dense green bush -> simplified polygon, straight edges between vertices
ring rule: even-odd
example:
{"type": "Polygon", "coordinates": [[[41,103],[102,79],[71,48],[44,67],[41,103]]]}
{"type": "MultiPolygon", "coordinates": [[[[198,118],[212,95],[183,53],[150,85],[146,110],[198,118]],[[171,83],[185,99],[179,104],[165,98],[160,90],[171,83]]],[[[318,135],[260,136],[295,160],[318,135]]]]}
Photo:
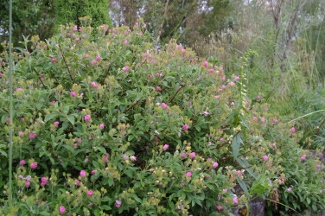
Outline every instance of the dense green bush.
{"type": "MultiPolygon", "coordinates": [[[[300,134],[290,125],[282,123],[267,104],[253,103],[245,94],[245,70],[239,71],[237,75],[225,76],[222,67],[207,61],[200,62],[193,52],[172,41],[162,50],[156,50],[150,42],[151,38],[142,23],[137,23],[132,32],[126,27],[110,29],[104,25],[98,27],[98,38],[94,41],[90,39],[92,28],[86,26],[77,31],[72,28],[62,28],[60,33],[47,41],[40,41],[35,37],[24,43],[33,43],[37,49],[30,53],[23,49],[15,53],[14,98],[14,165],[16,169],[14,176],[14,191],[8,191],[7,154],[9,121],[8,61],[6,52],[1,54],[0,101],[1,133],[0,144],[2,156],[0,182],[3,214],[16,215],[116,215],[120,214],[139,215],[228,215],[234,206],[243,207],[252,197],[259,196],[280,202],[279,196],[273,197],[290,187],[286,183],[294,184],[288,177],[296,176],[324,190],[320,181],[325,176],[321,172],[309,179],[309,172],[299,174],[300,170],[291,170],[289,160],[298,161],[302,153],[297,144],[300,134]],[[243,189],[245,194],[235,194],[233,189],[238,182],[243,189]],[[7,200],[8,193],[13,193],[15,202],[11,208],[7,200]],[[286,158],[288,151],[291,157],[286,158]]],[[[319,201],[325,198],[321,192],[316,198],[311,200],[318,211],[325,207],[319,201]]],[[[318,162],[311,158],[299,166],[313,167],[318,162]]],[[[321,171],[325,167],[321,165],[316,169],[321,171]]]]}

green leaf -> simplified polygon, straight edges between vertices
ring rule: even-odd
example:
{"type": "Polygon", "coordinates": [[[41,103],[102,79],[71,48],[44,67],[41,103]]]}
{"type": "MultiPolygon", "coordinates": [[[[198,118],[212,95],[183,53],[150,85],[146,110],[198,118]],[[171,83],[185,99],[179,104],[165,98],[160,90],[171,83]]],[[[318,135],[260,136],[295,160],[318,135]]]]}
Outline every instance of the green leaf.
{"type": "Polygon", "coordinates": [[[110,206],[106,205],[101,205],[100,209],[101,208],[103,210],[111,210],[112,208],[110,206]]]}
{"type": "Polygon", "coordinates": [[[236,159],[238,157],[240,149],[240,146],[243,142],[240,136],[240,133],[237,133],[234,137],[232,141],[232,151],[234,159],[236,159]]]}
{"type": "Polygon", "coordinates": [[[75,123],[75,120],[73,115],[69,115],[68,117],[67,115],[67,118],[72,125],[76,124],[75,123]]]}
{"type": "Polygon", "coordinates": [[[46,122],[52,119],[57,117],[59,114],[57,113],[51,113],[47,115],[46,116],[44,121],[46,122]]]}
{"type": "Polygon", "coordinates": [[[256,178],[256,176],[251,168],[250,167],[249,169],[250,165],[245,158],[241,157],[237,157],[239,158],[236,158],[236,160],[243,168],[247,170],[247,171],[252,177],[256,178]]]}
{"type": "Polygon", "coordinates": [[[97,146],[97,148],[101,153],[106,154],[107,153],[105,148],[101,146],[97,146]]]}

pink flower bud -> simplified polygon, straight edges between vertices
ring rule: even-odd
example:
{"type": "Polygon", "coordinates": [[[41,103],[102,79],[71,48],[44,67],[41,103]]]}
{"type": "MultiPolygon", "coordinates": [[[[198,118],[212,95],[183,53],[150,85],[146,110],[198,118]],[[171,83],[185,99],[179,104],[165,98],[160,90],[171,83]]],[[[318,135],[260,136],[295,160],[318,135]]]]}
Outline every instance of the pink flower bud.
{"type": "Polygon", "coordinates": [[[96,60],[99,61],[101,60],[101,56],[96,56],[96,60]]]}
{"type": "Polygon", "coordinates": [[[183,127],[183,128],[186,132],[189,128],[189,127],[186,123],[183,127]]]}
{"type": "Polygon", "coordinates": [[[206,61],[203,63],[204,67],[207,67],[208,66],[208,62],[206,61]]]}
{"type": "Polygon", "coordinates": [[[86,122],[90,121],[91,117],[90,115],[86,115],[84,118],[86,122]]]}
{"type": "Polygon", "coordinates": [[[87,196],[92,196],[93,195],[93,191],[91,190],[90,189],[87,193],[87,196]]]}
{"type": "Polygon", "coordinates": [[[191,152],[190,154],[190,158],[195,158],[196,157],[196,153],[195,152],[191,152]]]}
{"type": "Polygon", "coordinates": [[[86,175],[86,171],[85,170],[81,170],[80,172],[80,176],[83,177],[87,176],[86,175]]]}
{"type": "Polygon", "coordinates": [[[192,172],[187,172],[186,175],[187,177],[191,177],[192,176],[192,172]]]}
{"type": "Polygon", "coordinates": [[[105,125],[102,123],[99,125],[100,129],[104,129],[105,125]]]}
{"type": "Polygon", "coordinates": [[[52,58],[52,63],[57,63],[58,62],[57,58],[52,58]]]}
{"type": "Polygon", "coordinates": [[[292,127],[291,130],[292,133],[296,133],[296,128],[294,127],[292,127]]]}
{"type": "Polygon", "coordinates": [[[301,161],[304,161],[306,158],[306,154],[303,154],[300,158],[301,161]]]}
{"type": "Polygon", "coordinates": [[[76,95],[76,93],[72,91],[71,93],[70,91],[70,96],[73,97],[77,96],[76,95]]]}
{"type": "Polygon", "coordinates": [[[20,165],[25,165],[26,164],[25,160],[21,160],[20,163],[20,165]]]}
{"type": "Polygon", "coordinates": [[[268,157],[269,156],[265,155],[261,158],[265,161],[268,161],[268,157]]]}
{"type": "Polygon", "coordinates": [[[216,162],[214,162],[213,165],[214,168],[217,168],[219,164],[216,162]]]}
{"type": "Polygon", "coordinates": [[[123,69],[124,72],[127,72],[129,70],[129,66],[124,66],[123,69]]]}
{"type": "Polygon", "coordinates": [[[182,159],[183,158],[187,158],[187,154],[184,152],[182,153],[181,154],[182,159]]]}
{"type": "Polygon", "coordinates": [[[97,170],[92,170],[91,173],[92,175],[96,174],[97,170]]]}
{"type": "Polygon", "coordinates": [[[169,147],[168,143],[167,145],[166,143],[163,147],[163,150],[166,151],[169,147]]]}
{"type": "Polygon", "coordinates": [[[27,189],[30,185],[30,181],[26,181],[25,184],[25,185],[27,189]]]}
{"type": "Polygon", "coordinates": [[[59,122],[57,120],[55,123],[54,121],[54,126],[56,126],[56,128],[59,124],[59,122]]]}
{"type": "Polygon", "coordinates": [[[169,108],[167,104],[165,103],[161,103],[161,106],[165,109],[169,108]]]}
{"type": "Polygon", "coordinates": [[[66,211],[65,207],[64,206],[60,206],[59,208],[59,212],[60,214],[64,214],[66,211]]]}
{"type": "Polygon", "coordinates": [[[120,200],[116,200],[116,205],[115,203],[116,208],[120,208],[122,203],[120,200]]]}
{"type": "Polygon", "coordinates": [[[38,162],[35,162],[31,163],[30,167],[33,169],[36,169],[38,164],[36,163],[38,162]]]}
{"type": "Polygon", "coordinates": [[[234,199],[233,197],[233,202],[234,204],[238,204],[238,198],[236,196],[234,199]]]}
{"type": "Polygon", "coordinates": [[[218,211],[221,211],[222,210],[222,206],[218,205],[217,208],[218,211]]]}

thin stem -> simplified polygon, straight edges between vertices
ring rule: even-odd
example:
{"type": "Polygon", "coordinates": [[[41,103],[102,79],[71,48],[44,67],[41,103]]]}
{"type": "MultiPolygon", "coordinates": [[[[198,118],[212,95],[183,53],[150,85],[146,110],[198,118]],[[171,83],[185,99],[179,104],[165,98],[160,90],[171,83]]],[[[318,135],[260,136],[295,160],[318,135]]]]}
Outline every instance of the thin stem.
{"type": "Polygon", "coordinates": [[[12,51],[12,0],[10,0],[9,3],[9,88],[10,88],[9,92],[10,96],[9,95],[10,105],[9,109],[10,111],[10,121],[9,140],[9,189],[8,198],[9,202],[9,206],[12,207],[12,199],[13,201],[12,192],[12,165],[13,157],[12,159],[13,143],[13,98],[12,94],[13,90],[12,82],[13,70],[12,51]]]}
{"type": "Polygon", "coordinates": [[[64,54],[60,45],[59,43],[58,46],[60,50],[61,55],[63,59],[65,65],[68,71],[69,75],[71,79],[71,81],[75,82],[74,81],[74,80],[71,74],[71,72],[67,64],[64,54]]]}

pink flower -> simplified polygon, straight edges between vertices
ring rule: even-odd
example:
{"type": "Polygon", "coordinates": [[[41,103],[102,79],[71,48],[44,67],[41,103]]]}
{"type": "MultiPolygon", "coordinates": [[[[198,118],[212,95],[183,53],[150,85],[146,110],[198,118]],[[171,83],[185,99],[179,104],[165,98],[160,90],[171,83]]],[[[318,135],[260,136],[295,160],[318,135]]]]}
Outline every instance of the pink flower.
{"type": "Polygon", "coordinates": [[[29,136],[30,139],[34,139],[36,137],[36,133],[30,133],[29,136]]]}
{"type": "Polygon", "coordinates": [[[134,22],[136,23],[133,25],[138,26],[138,22],[134,22]]]}
{"type": "Polygon", "coordinates": [[[58,62],[57,58],[52,58],[52,63],[57,63],[58,62]]]}
{"type": "Polygon", "coordinates": [[[91,190],[90,189],[87,193],[87,196],[92,196],[93,195],[93,191],[91,190]]]}
{"type": "Polygon", "coordinates": [[[107,161],[108,163],[108,157],[104,157],[103,161],[106,163],[107,161]]]}
{"type": "Polygon", "coordinates": [[[293,127],[292,126],[291,131],[293,134],[296,133],[296,129],[297,128],[293,127]]]}
{"type": "Polygon", "coordinates": [[[238,77],[237,75],[235,78],[236,81],[239,81],[240,79],[239,75],[238,77]]]}
{"type": "Polygon", "coordinates": [[[78,146],[77,142],[76,144],[75,142],[73,145],[74,148],[77,148],[78,146]]]}
{"type": "Polygon", "coordinates": [[[86,171],[85,170],[81,170],[80,172],[80,176],[83,177],[87,176],[86,175],[86,171]]]}
{"type": "Polygon", "coordinates": [[[238,204],[238,198],[236,196],[234,199],[233,197],[233,202],[234,204],[238,204]]]}
{"type": "Polygon", "coordinates": [[[220,97],[220,95],[215,95],[214,98],[219,99],[220,97]]]}
{"type": "Polygon", "coordinates": [[[126,40],[122,43],[125,45],[129,44],[128,43],[128,41],[126,40]]]}
{"type": "Polygon", "coordinates": [[[95,59],[94,61],[93,59],[91,62],[92,65],[95,65],[96,63],[95,59]]]}
{"type": "Polygon", "coordinates": [[[265,155],[261,158],[265,161],[269,160],[268,159],[268,156],[266,155],[265,155]]]}
{"type": "Polygon", "coordinates": [[[26,164],[25,160],[21,160],[20,163],[20,165],[25,165],[26,164]]]}
{"type": "Polygon", "coordinates": [[[183,158],[187,158],[187,154],[184,152],[182,153],[181,154],[182,159],[183,158]]]}
{"type": "Polygon", "coordinates": [[[79,181],[81,180],[76,180],[75,184],[78,186],[79,186],[81,182],[79,181]]]}
{"type": "Polygon", "coordinates": [[[81,39],[80,38],[76,38],[76,41],[80,41],[81,39]]]}
{"type": "Polygon", "coordinates": [[[302,161],[306,159],[306,154],[303,154],[300,158],[301,162],[302,161]]]}
{"type": "Polygon", "coordinates": [[[277,119],[273,119],[272,121],[273,123],[277,123],[279,121],[277,119]]]}
{"type": "Polygon", "coordinates": [[[30,167],[33,169],[36,169],[38,164],[36,163],[38,162],[35,162],[31,163],[30,167]]]}
{"type": "Polygon", "coordinates": [[[183,127],[183,128],[186,132],[189,128],[189,127],[186,123],[183,127]]]}
{"type": "Polygon", "coordinates": [[[222,210],[222,206],[218,205],[217,208],[218,211],[221,211],[222,210]]]}
{"type": "Polygon", "coordinates": [[[255,115],[253,118],[254,121],[257,121],[258,119],[255,115]]]}
{"type": "Polygon", "coordinates": [[[166,103],[162,103],[161,106],[165,109],[169,108],[167,104],[166,103]]]}
{"type": "Polygon", "coordinates": [[[120,208],[122,203],[120,200],[116,200],[116,205],[115,203],[116,208],[120,208]]]}
{"type": "Polygon", "coordinates": [[[92,175],[96,174],[97,170],[92,170],[91,173],[92,175]]]}
{"type": "Polygon", "coordinates": [[[196,153],[195,152],[191,152],[189,156],[191,157],[189,158],[195,158],[196,157],[196,153]]]}
{"type": "Polygon", "coordinates": [[[215,71],[213,69],[209,69],[209,72],[212,73],[215,71]]]}
{"type": "Polygon", "coordinates": [[[204,67],[207,67],[208,66],[208,62],[206,60],[203,64],[204,67]]]}
{"type": "Polygon", "coordinates": [[[187,177],[191,177],[192,176],[192,172],[187,172],[186,175],[187,177]]]}
{"type": "Polygon", "coordinates": [[[88,58],[89,56],[90,55],[86,54],[85,53],[84,58],[88,58]]]}
{"type": "Polygon", "coordinates": [[[60,214],[64,214],[66,211],[65,207],[64,206],[60,206],[59,208],[59,212],[60,214]]]}
{"type": "Polygon", "coordinates": [[[96,56],[96,60],[99,61],[101,60],[101,56],[96,56]]]}
{"type": "Polygon", "coordinates": [[[79,137],[77,140],[78,143],[81,143],[82,141],[81,137],[80,139],[79,137]]]}
{"type": "Polygon", "coordinates": [[[53,123],[55,124],[53,125],[58,126],[59,125],[59,121],[57,121],[53,123]]]}
{"type": "Polygon", "coordinates": [[[132,161],[136,161],[137,159],[137,157],[133,155],[134,156],[130,156],[130,160],[132,161]]]}
{"type": "Polygon", "coordinates": [[[168,143],[167,145],[166,143],[163,147],[163,150],[166,151],[169,147],[168,143]]]}
{"type": "Polygon", "coordinates": [[[51,100],[51,104],[55,104],[56,102],[54,99],[52,102],[51,100]]]}
{"type": "Polygon", "coordinates": [[[102,123],[99,125],[100,129],[104,129],[105,125],[102,123]]]}
{"type": "Polygon", "coordinates": [[[226,81],[226,77],[222,77],[222,81],[226,81]]]}
{"type": "Polygon", "coordinates": [[[234,82],[230,82],[230,85],[233,86],[236,84],[234,82]]]}
{"type": "Polygon", "coordinates": [[[76,26],[75,25],[73,30],[76,31],[78,30],[78,27],[76,26]]]}
{"type": "Polygon", "coordinates": [[[86,115],[84,118],[86,122],[90,121],[91,117],[90,115],[86,115]]]}
{"type": "Polygon", "coordinates": [[[0,72],[0,77],[4,76],[2,75],[4,74],[0,72]]]}
{"type": "Polygon", "coordinates": [[[218,163],[216,162],[214,162],[213,165],[214,168],[217,168],[218,167],[218,163]]]}
{"type": "Polygon", "coordinates": [[[26,181],[25,184],[26,187],[28,188],[30,185],[30,181],[26,181]]]}
{"type": "Polygon", "coordinates": [[[317,164],[316,167],[319,168],[321,167],[321,164],[317,164]]]}
{"type": "Polygon", "coordinates": [[[123,69],[124,72],[127,72],[129,70],[129,66],[124,66],[123,69]]]}
{"type": "Polygon", "coordinates": [[[260,95],[258,95],[257,98],[259,100],[263,97],[260,95]]]}
{"type": "Polygon", "coordinates": [[[266,118],[262,117],[261,120],[261,121],[263,124],[266,120],[266,118]]]}
{"type": "Polygon", "coordinates": [[[72,91],[71,93],[70,91],[70,96],[73,97],[77,96],[76,95],[76,93],[72,91]]]}
{"type": "Polygon", "coordinates": [[[97,88],[99,85],[95,82],[91,82],[91,86],[95,88],[97,88]]]}
{"type": "Polygon", "coordinates": [[[46,177],[42,177],[41,180],[41,186],[44,187],[47,183],[48,179],[46,177]]]}
{"type": "Polygon", "coordinates": [[[290,188],[287,188],[287,192],[288,192],[292,191],[292,187],[288,187],[290,188]]]}

